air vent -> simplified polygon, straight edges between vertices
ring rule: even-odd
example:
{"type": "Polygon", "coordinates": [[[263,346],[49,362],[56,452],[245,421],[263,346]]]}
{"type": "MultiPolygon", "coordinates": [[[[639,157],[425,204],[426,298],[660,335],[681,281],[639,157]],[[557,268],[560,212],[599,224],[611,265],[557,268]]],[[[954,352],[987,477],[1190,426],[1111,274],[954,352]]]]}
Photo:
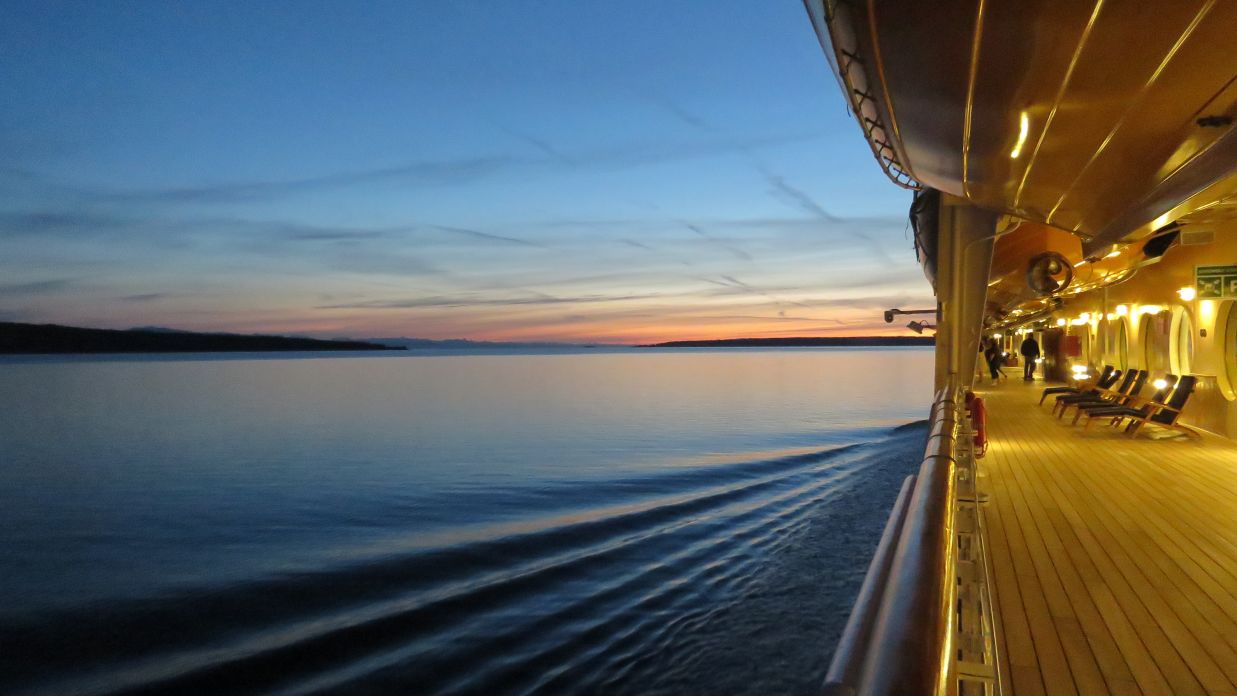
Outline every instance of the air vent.
{"type": "Polygon", "coordinates": [[[1215,240],[1215,234],[1214,230],[1182,230],[1180,237],[1180,242],[1182,246],[1212,244],[1215,240]]]}

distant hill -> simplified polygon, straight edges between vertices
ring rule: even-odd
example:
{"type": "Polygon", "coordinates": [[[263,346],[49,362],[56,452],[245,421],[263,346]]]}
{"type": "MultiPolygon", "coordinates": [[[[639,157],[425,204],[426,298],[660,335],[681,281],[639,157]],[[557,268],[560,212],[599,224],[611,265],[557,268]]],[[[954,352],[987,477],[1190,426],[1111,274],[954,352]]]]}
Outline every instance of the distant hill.
{"type": "Polygon", "coordinates": [[[527,350],[548,349],[571,349],[592,348],[597,346],[590,344],[579,344],[544,342],[505,342],[475,341],[467,339],[445,339],[441,340],[404,337],[394,338],[370,338],[360,339],[365,341],[390,346],[395,346],[411,350],[422,349],[457,350],[513,349],[527,350]]]}
{"type": "Polygon", "coordinates": [[[643,345],[638,347],[792,347],[849,346],[930,346],[935,344],[934,337],[930,336],[856,336],[852,337],[796,337],[774,338],[745,338],[710,340],[675,341],[643,345]]]}
{"type": "Polygon", "coordinates": [[[41,325],[0,322],[0,354],[142,353],[321,351],[401,350],[400,348],[359,341],[341,341],[261,335],[247,335],[186,332],[162,328],[149,328],[125,330],[92,329],[46,324],[41,325]]]}

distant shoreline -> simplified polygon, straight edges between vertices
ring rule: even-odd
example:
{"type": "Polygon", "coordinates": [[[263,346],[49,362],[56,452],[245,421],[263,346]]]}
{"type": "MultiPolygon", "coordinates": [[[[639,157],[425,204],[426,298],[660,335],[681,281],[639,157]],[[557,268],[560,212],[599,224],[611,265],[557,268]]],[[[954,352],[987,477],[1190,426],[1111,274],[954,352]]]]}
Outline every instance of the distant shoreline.
{"type": "Polygon", "coordinates": [[[200,333],[165,330],[121,330],[72,327],[50,324],[27,324],[0,322],[0,354],[13,355],[90,354],[245,352],[346,351],[403,351],[404,347],[395,347],[361,341],[326,340],[278,336],[200,333]]]}
{"type": "Polygon", "coordinates": [[[674,341],[639,345],[640,348],[666,348],[725,347],[810,347],[833,346],[931,346],[935,344],[933,336],[856,336],[854,337],[798,337],[776,338],[742,338],[730,339],[674,341]]]}

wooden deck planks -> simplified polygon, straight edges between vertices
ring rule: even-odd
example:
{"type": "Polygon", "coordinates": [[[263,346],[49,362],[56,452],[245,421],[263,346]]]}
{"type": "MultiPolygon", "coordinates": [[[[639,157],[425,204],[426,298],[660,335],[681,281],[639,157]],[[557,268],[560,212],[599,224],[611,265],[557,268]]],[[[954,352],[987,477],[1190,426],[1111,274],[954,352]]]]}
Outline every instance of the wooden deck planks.
{"type": "Polygon", "coordinates": [[[1007,383],[979,391],[987,402],[990,451],[981,462],[980,488],[990,496],[985,515],[996,605],[1001,625],[1001,663],[1008,692],[1060,694],[1141,693],[1237,694],[1237,461],[1237,443],[1208,436],[1202,443],[1126,437],[1098,422],[1088,432],[1050,415],[1050,401],[1036,407],[1042,384],[1007,383]]]}

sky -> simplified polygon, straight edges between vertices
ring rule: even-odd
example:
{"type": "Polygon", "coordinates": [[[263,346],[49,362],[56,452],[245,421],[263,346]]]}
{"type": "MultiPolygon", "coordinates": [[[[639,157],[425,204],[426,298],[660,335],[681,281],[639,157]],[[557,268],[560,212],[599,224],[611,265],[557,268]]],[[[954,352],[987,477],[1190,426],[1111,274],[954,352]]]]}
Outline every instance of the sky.
{"type": "Polygon", "coordinates": [[[488,0],[369,2],[82,1],[0,4],[0,320],[105,327],[162,326],[193,330],[365,337],[630,343],[683,339],[907,333],[880,318],[887,307],[932,305],[930,288],[915,262],[906,217],[910,195],[884,179],[846,105],[799,0],[623,1],[488,0]]]}

